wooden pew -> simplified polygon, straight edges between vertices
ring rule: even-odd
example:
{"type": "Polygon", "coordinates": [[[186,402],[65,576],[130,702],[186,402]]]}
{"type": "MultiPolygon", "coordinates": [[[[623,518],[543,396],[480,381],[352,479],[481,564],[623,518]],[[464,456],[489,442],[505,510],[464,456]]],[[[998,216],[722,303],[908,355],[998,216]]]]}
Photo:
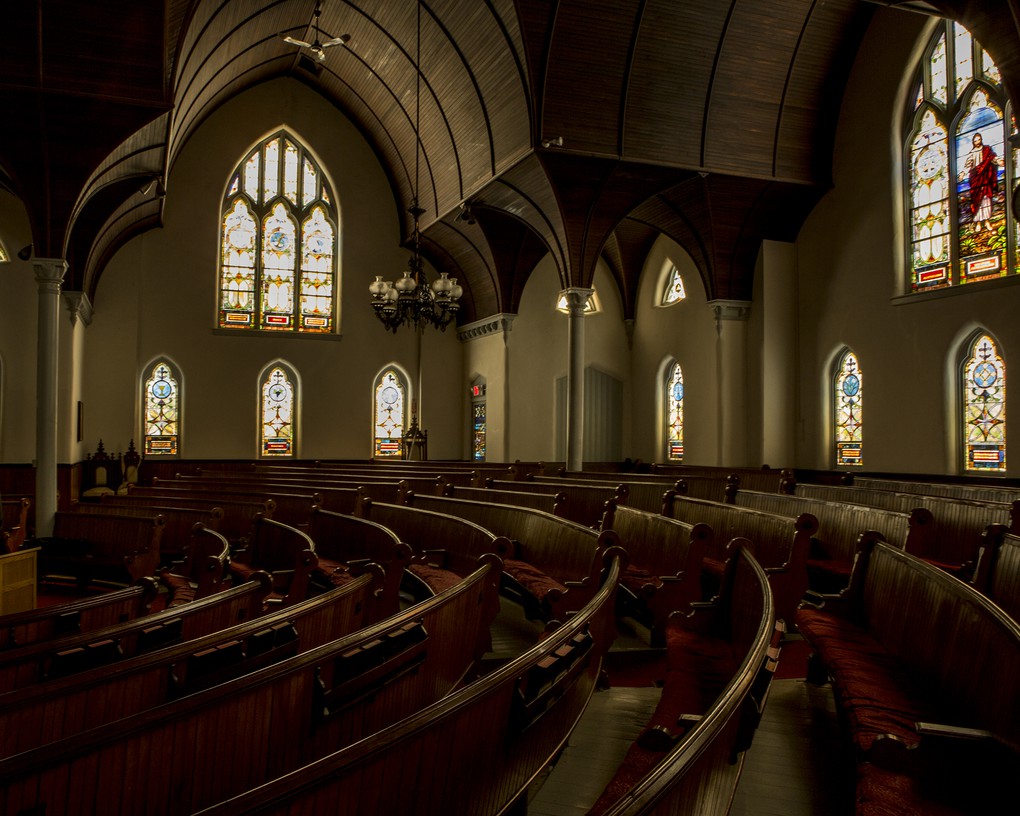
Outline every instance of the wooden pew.
{"type": "Polygon", "coordinates": [[[411,495],[408,500],[411,506],[448,514],[469,520],[498,536],[504,536],[512,542],[513,551],[503,559],[502,592],[521,604],[529,619],[562,621],[590,600],[600,581],[603,549],[618,544],[618,536],[611,531],[595,532],[587,527],[541,511],[507,505],[497,505],[451,498],[411,495]]]}
{"type": "Polygon", "coordinates": [[[11,756],[156,707],[230,680],[351,634],[379,620],[380,609],[374,597],[382,582],[382,570],[369,564],[362,575],[348,584],[306,601],[188,640],[107,665],[0,695],[0,756],[11,756]]]}
{"type": "Polygon", "coordinates": [[[251,534],[255,519],[259,517],[273,518],[276,503],[271,499],[259,499],[255,497],[216,493],[209,491],[199,493],[188,490],[129,486],[129,493],[125,496],[103,496],[101,502],[118,506],[122,504],[171,504],[178,507],[207,508],[217,507],[223,514],[218,524],[218,529],[230,542],[232,547],[243,548],[251,534]]]}
{"type": "MultiPolygon", "coordinates": [[[[755,491],[784,493],[789,491],[794,480],[793,470],[782,468],[774,468],[763,466],[759,468],[745,467],[697,466],[652,463],[651,469],[653,474],[661,474],[684,480],[697,479],[714,479],[718,483],[730,479],[734,482],[736,488],[755,491]]],[[[714,500],[723,500],[716,497],[710,497],[714,500]]],[[[705,497],[692,495],[692,497],[709,498],[705,497]]]]}
{"type": "Polygon", "coordinates": [[[0,692],[11,691],[50,679],[70,675],[98,666],[107,666],[120,660],[182,640],[188,640],[261,615],[269,588],[268,581],[253,580],[200,600],[87,632],[10,648],[0,653],[0,692]]]}
{"type": "Polygon", "coordinates": [[[199,522],[193,525],[185,550],[183,561],[173,569],[165,567],[160,570],[159,580],[167,588],[169,596],[165,604],[169,608],[206,597],[225,588],[225,581],[229,578],[230,558],[230,545],[226,538],[216,531],[199,522]]]}
{"type": "Polygon", "coordinates": [[[481,487],[464,487],[448,485],[443,495],[454,498],[532,508],[555,515],[563,516],[564,509],[560,506],[567,500],[563,493],[539,493],[481,487]]]}
{"type": "Polygon", "coordinates": [[[256,787],[365,738],[426,708],[459,687],[473,668],[479,628],[488,627],[486,593],[496,591],[497,564],[489,562],[455,588],[360,631],[265,668],[180,699],[0,761],[0,812],[31,811],[72,815],[88,813],[140,813],[155,816],[195,812],[256,787]]]}
{"type": "Polygon", "coordinates": [[[657,813],[704,814],[727,813],[739,778],[742,753],[748,749],[764,706],[777,662],[782,626],[777,627],[767,576],[743,545],[737,547],[727,569],[718,597],[709,603],[698,602],[689,613],[672,616],[667,642],[667,669],[660,701],[648,725],[629,750],[617,773],[589,812],[592,816],[657,813]]]}
{"type": "Polygon", "coordinates": [[[457,813],[489,814],[518,812],[529,783],[561,749],[594,690],[603,657],[614,636],[614,592],[622,556],[615,548],[606,552],[605,581],[586,606],[533,648],[466,687],[360,742],[331,753],[291,773],[200,812],[205,816],[231,816],[250,812],[414,814],[424,816],[457,813]]]}
{"type": "Polygon", "coordinates": [[[915,509],[908,513],[836,502],[829,502],[782,494],[770,494],[740,490],[736,497],[736,504],[790,517],[810,512],[818,521],[818,529],[808,561],[808,572],[812,588],[821,591],[833,591],[845,587],[863,534],[875,534],[890,544],[911,553],[921,553],[926,550],[932,519],[931,513],[921,508],[915,509]]]}
{"type": "Polygon", "coordinates": [[[1011,503],[982,501],[941,496],[926,496],[915,493],[904,493],[853,486],[831,486],[798,483],[794,495],[829,501],[841,501],[908,513],[919,507],[931,513],[932,523],[925,550],[915,553],[963,578],[971,575],[986,528],[992,524],[1006,526],[1011,532],[1020,533],[1020,499],[1011,503]]]}
{"type": "MultiPolygon", "coordinates": [[[[557,483],[587,485],[609,485],[615,488],[618,496],[624,496],[626,505],[655,513],[663,513],[673,495],[677,494],[678,488],[677,480],[665,476],[655,480],[639,480],[635,478],[626,478],[616,473],[579,474],[566,473],[561,477],[534,476],[528,480],[538,483],[557,483]]],[[[612,499],[620,503],[618,498],[612,499]]]]}
{"type": "Polygon", "coordinates": [[[356,515],[362,494],[358,489],[358,482],[311,476],[270,475],[259,473],[238,473],[230,471],[218,471],[199,468],[199,473],[195,475],[179,474],[174,480],[161,480],[160,484],[167,486],[185,486],[197,483],[208,483],[211,489],[246,493],[254,492],[274,496],[278,493],[293,493],[318,496],[319,500],[318,506],[331,511],[356,515]]]}
{"type": "Polygon", "coordinates": [[[701,575],[702,563],[713,542],[714,532],[708,524],[692,524],[609,502],[602,523],[602,530],[613,530],[619,537],[620,545],[628,552],[628,563],[620,581],[620,595],[626,599],[627,612],[650,629],[652,646],[664,646],[666,626],[671,614],[678,611],[687,611],[691,603],[702,600],[701,575]]]}
{"type": "Polygon", "coordinates": [[[1006,531],[1004,527],[993,527],[989,529],[980,549],[977,565],[971,584],[977,590],[994,602],[1015,621],[1020,621],[1020,535],[1006,531]]]}
{"type": "Polygon", "coordinates": [[[53,537],[34,540],[39,547],[39,576],[71,576],[81,587],[97,580],[126,584],[131,584],[142,578],[155,575],[161,559],[160,544],[164,522],[161,517],[138,517],[100,513],[70,512],[58,511],[55,516],[53,537]]]}
{"type": "Polygon", "coordinates": [[[881,542],[868,542],[859,553],[848,588],[839,595],[826,596],[798,611],[797,624],[813,650],[808,679],[822,681],[831,676],[837,705],[846,720],[858,763],[857,812],[936,812],[992,813],[1011,798],[1020,761],[1020,697],[1016,692],[1016,679],[1020,674],[1020,625],[973,588],[917,558],[881,542]]]}
{"type": "Polygon", "coordinates": [[[186,558],[192,530],[195,524],[200,523],[210,529],[217,530],[223,515],[222,508],[215,507],[193,508],[176,507],[166,504],[117,504],[106,501],[94,501],[85,503],[79,502],[72,504],[72,512],[99,513],[146,518],[152,518],[159,516],[163,518],[163,530],[160,540],[161,568],[181,562],[186,558]]]}
{"type": "Polygon", "coordinates": [[[144,578],[135,584],[126,588],[32,610],[0,616],[0,649],[6,649],[96,630],[118,623],[135,619],[148,613],[158,594],[158,586],[152,578],[144,578]]]}
{"type": "Polygon", "coordinates": [[[779,618],[791,627],[795,610],[809,585],[808,565],[812,539],[819,529],[818,519],[812,513],[802,513],[796,516],[771,512],[753,508],[676,496],[669,507],[670,515],[689,524],[706,523],[714,530],[715,537],[703,564],[703,592],[709,598],[717,589],[727,561],[732,555],[731,543],[735,538],[746,539],[755,558],[769,576],[779,618]]]}
{"type": "Polygon", "coordinates": [[[905,493],[980,501],[989,501],[1010,504],[1020,498],[1020,488],[972,483],[958,483],[943,481],[918,481],[855,476],[852,483],[856,486],[905,493]]]}
{"type": "Polygon", "coordinates": [[[562,500],[557,505],[558,514],[567,519],[589,527],[597,527],[604,511],[606,501],[615,500],[619,503],[627,503],[627,492],[625,487],[615,484],[548,482],[490,480],[484,485],[489,489],[562,495],[562,500]]]}
{"type": "Polygon", "coordinates": [[[413,554],[410,546],[402,541],[394,532],[379,524],[361,517],[337,513],[317,507],[312,512],[308,533],[315,545],[317,565],[311,576],[312,583],[328,587],[345,585],[359,576],[368,565],[377,564],[384,570],[384,579],[374,603],[383,611],[380,617],[396,614],[399,608],[401,583],[406,567],[411,563],[413,554]]]}
{"type": "Polygon", "coordinates": [[[31,501],[27,498],[23,497],[16,499],[4,500],[0,501],[0,534],[3,540],[3,547],[5,552],[14,552],[22,547],[26,539],[29,522],[29,513],[31,506],[31,501]]]}
{"type": "Polygon", "coordinates": [[[246,580],[254,573],[261,571],[268,573],[272,580],[272,592],[266,600],[268,604],[286,606],[305,599],[309,593],[311,576],[318,563],[313,540],[303,531],[279,521],[262,517],[255,520],[252,534],[245,549],[234,551],[230,564],[230,570],[235,580],[246,580]]]}
{"type": "Polygon", "coordinates": [[[211,492],[221,494],[255,497],[259,501],[273,500],[274,504],[272,517],[278,521],[302,528],[306,526],[313,506],[322,504],[324,496],[307,488],[283,486],[268,488],[256,483],[252,484],[222,480],[207,480],[195,478],[181,478],[170,480],[161,480],[153,478],[153,489],[169,489],[190,491],[197,493],[211,492]]]}

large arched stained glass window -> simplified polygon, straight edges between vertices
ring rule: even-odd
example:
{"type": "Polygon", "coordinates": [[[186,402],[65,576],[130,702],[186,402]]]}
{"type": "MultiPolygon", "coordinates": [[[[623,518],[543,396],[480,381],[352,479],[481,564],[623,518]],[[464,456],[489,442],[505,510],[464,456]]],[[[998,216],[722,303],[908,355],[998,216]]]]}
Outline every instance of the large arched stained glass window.
{"type": "Polygon", "coordinates": [[[839,359],[834,380],[834,414],[836,461],[836,467],[863,465],[862,432],[862,375],[856,355],[851,350],[846,350],[839,359]]]}
{"type": "Polygon", "coordinates": [[[218,324],[221,328],[310,333],[335,332],[336,306],[337,213],[324,174],[305,148],[285,130],[271,136],[252,149],[233,172],[223,203],[220,261],[219,312],[218,324]]]}
{"type": "Polygon", "coordinates": [[[374,431],[373,456],[378,457],[399,457],[401,453],[401,441],[405,425],[407,402],[407,385],[403,374],[392,367],[384,370],[375,381],[374,390],[374,431]]]}
{"type": "Polygon", "coordinates": [[[261,457],[292,457],[296,454],[298,397],[296,374],[286,364],[278,362],[270,365],[262,373],[259,383],[260,405],[260,428],[259,451],[261,457]]]}
{"type": "Polygon", "coordinates": [[[963,396],[963,431],[965,450],[965,469],[969,471],[990,472],[1004,472],[1006,468],[1006,420],[1005,405],[1006,374],[1004,362],[997,350],[997,345],[990,335],[981,333],[967,347],[962,376],[963,396]]]}
{"type": "Polygon", "coordinates": [[[143,420],[143,449],[145,457],[174,457],[179,455],[180,433],[180,376],[174,365],[167,360],[161,358],[144,375],[142,404],[143,420]]]}
{"type": "Polygon", "coordinates": [[[987,53],[960,24],[942,20],[931,39],[916,76],[907,126],[906,165],[908,178],[910,241],[910,290],[916,292],[965,284],[999,277],[1017,272],[1017,228],[1008,191],[1014,186],[1020,153],[1008,144],[1006,127],[1013,119],[999,71],[987,53]]]}
{"type": "Polygon", "coordinates": [[[684,450],[683,442],[684,422],[684,413],[683,409],[684,389],[682,371],[679,363],[675,363],[668,369],[665,386],[666,447],[666,455],[667,461],[676,462],[682,461],[684,450]]]}

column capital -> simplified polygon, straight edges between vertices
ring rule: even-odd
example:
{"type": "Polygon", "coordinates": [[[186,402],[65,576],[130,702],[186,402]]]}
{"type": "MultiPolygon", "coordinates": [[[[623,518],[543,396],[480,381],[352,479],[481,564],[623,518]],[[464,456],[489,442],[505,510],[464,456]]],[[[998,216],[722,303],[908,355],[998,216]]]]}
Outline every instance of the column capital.
{"type": "Polygon", "coordinates": [[[565,299],[567,312],[571,317],[583,317],[590,299],[594,293],[594,289],[590,288],[576,287],[570,287],[561,291],[558,296],[557,303],[561,303],[565,299]]]}
{"type": "Polygon", "coordinates": [[[510,331],[517,315],[513,313],[500,313],[457,328],[458,339],[462,342],[466,342],[476,338],[502,332],[505,337],[510,331]]]}
{"type": "Polygon", "coordinates": [[[751,301],[741,300],[718,299],[707,302],[711,309],[716,320],[746,320],[750,318],[751,305],[751,301]]]}
{"type": "Polygon", "coordinates": [[[93,307],[89,298],[85,292],[79,291],[64,291],[62,295],[65,305],[70,314],[71,326],[75,326],[79,318],[86,327],[90,325],[93,317],[93,307]]]}
{"type": "Polygon", "coordinates": [[[68,267],[67,261],[63,259],[34,258],[33,267],[37,284],[40,292],[46,291],[59,294],[62,281],[68,267]]]}

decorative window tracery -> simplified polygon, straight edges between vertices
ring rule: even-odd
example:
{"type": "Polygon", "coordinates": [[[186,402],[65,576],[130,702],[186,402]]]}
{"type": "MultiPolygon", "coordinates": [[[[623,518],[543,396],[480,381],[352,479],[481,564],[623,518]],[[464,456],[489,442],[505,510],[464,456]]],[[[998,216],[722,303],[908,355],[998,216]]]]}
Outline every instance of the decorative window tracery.
{"type": "Polygon", "coordinates": [[[143,449],[145,457],[175,457],[179,455],[180,424],[180,376],[174,365],[165,359],[160,359],[148,371],[143,384],[143,449]]]}
{"type": "Polygon", "coordinates": [[[406,418],[407,386],[404,376],[394,366],[384,370],[375,381],[374,390],[374,406],[373,457],[401,457],[401,441],[404,431],[406,418]]]}
{"type": "Polygon", "coordinates": [[[851,350],[846,350],[839,359],[834,380],[834,418],[836,461],[836,467],[851,466],[858,467],[863,465],[863,452],[862,375],[856,355],[851,350]]]}
{"type": "Polygon", "coordinates": [[[683,408],[684,390],[683,375],[679,363],[675,363],[668,369],[665,386],[666,447],[666,460],[670,462],[682,462],[684,451],[683,437],[684,433],[684,412],[683,408]]]}
{"type": "Polygon", "coordinates": [[[323,173],[304,147],[287,131],[280,131],[254,147],[235,169],[224,198],[221,228],[219,307],[218,327],[319,334],[334,332],[338,217],[323,173]]]}
{"type": "Polygon", "coordinates": [[[260,456],[269,458],[292,457],[296,454],[298,397],[297,392],[297,378],[295,372],[284,363],[275,363],[265,369],[260,380],[260,456]]]}
{"type": "Polygon", "coordinates": [[[667,277],[666,285],[662,294],[661,303],[664,306],[679,302],[687,297],[682,277],[677,267],[673,265],[667,277]]]}
{"type": "Polygon", "coordinates": [[[964,470],[980,472],[1006,472],[1006,373],[1004,361],[998,351],[996,342],[989,334],[980,333],[968,346],[962,374],[963,404],[963,428],[965,459],[964,470]]]}

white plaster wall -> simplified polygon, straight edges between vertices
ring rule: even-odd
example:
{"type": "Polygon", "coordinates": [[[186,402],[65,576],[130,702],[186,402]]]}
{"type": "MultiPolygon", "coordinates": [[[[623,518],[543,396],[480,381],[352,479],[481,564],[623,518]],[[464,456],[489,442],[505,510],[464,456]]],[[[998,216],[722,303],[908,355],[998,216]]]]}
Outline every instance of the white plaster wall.
{"type": "Polygon", "coordinates": [[[469,389],[477,377],[485,377],[486,384],[486,461],[501,462],[510,460],[509,448],[510,432],[509,424],[507,376],[508,353],[503,331],[497,332],[472,339],[464,343],[465,374],[461,391],[465,404],[464,447],[463,458],[470,458],[473,450],[471,439],[471,402],[469,389]]]}
{"type": "Polygon", "coordinates": [[[716,370],[716,329],[701,277],[689,255],[671,240],[661,237],[654,245],[644,265],[638,288],[632,351],[633,413],[632,427],[634,455],[647,462],[665,460],[662,391],[659,381],[663,362],[667,357],[675,358],[681,365],[684,378],[685,464],[718,465],[719,436],[718,381],[716,370]],[[671,261],[676,264],[683,278],[687,297],[680,304],[660,308],[663,266],[671,261]]]}
{"type": "MultiPolygon", "coordinates": [[[[168,177],[164,227],[135,238],[114,257],[97,288],[94,321],[87,334],[84,384],[87,440],[104,439],[107,449],[122,449],[141,432],[138,383],[142,367],[160,353],[168,355],[180,366],[185,384],[181,453],[186,458],[253,458],[257,453],[257,376],[265,364],[278,358],[288,362],[299,374],[300,402],[298,455],[307,458],[364,458],[371,455],[371,380],[383,364],[396,360],[416,379],[417,357],[414,332],[404,329],[394,336],[379,324],[368,304],[367,286],[375,274],[398,275],[406,265],[407,253],[399,247],[399,226],[389,184],[367,144],[343,115],[298,82],[280,79],[258,87],[228,102],[197,132],[183,150],[168,177]],[[287,126],[316,154],[330,179],[341,211],[340,281],[340,338],[270,335],[232,335],[215,332],[218,232],[222,198],[229,175],[249,146],[280,126],[287,126]]],[[[454,331],[428,331],[423,346],[424,394],[419,397],[423,425],[429,432],[429,455],[434,458],[457,458],[462,455],[464,418],[460,395],[463,353],[454,331]]]]}
{"type": "MultiPolygon", "coordinates": [[[[835,149],[834,186],[814,211],[798,237],[800,305],[800,422],[797,443],[797,464],[806,467],[832,468],[828,387],[833,355],[844,343],[856,352],[862,368],[865,470],[958,473],[959,438],[956,421],[955,373],[949,364],[962,337],[979,324],[996,335],[1013,380],[1020,369],[1020,324],[1016,319],[1020,279],[968,287],[944,298],[923,298],[897,303],[892,299],[902,291],[906,255],[902,206],[902,105],[908,89],[901,80],[915,63],[912,55],[923,41],[924,17],[880,9],[859,53],[844,99],[835,149]]],[[[1020,429],[1007,435],[1009,474],[1020,475],[1020,429]]],[[[1020,386],[1007,391],[1007,417],[1020,417],[1020,386]]]]}

